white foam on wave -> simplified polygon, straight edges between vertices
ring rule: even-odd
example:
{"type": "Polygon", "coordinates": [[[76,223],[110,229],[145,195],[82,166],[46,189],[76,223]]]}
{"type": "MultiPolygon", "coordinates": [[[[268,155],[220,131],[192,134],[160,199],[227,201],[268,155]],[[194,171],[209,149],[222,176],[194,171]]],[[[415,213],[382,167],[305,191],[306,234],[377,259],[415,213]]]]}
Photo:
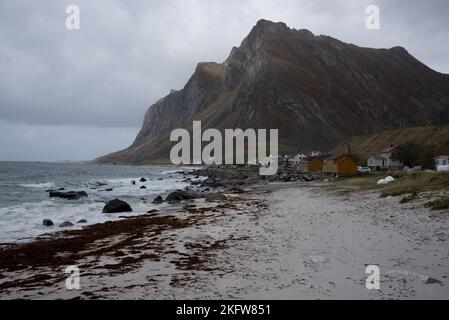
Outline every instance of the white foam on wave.
{"type": "Polygon", "coordinates": [[[149,205],[135,199],[126,199],[133,209],[133,212],[117,214],[103,214],[102,210],[105,204],[104,202],[94,201],[83,203],[74,201],[56,200],[49,200],[33,203],[26,203],[10,207],[0,208],[0,242],[4,243],[11,242],[24,242],[32,240],[33,238],[46,233],[51,233],[64,230],[79,229],[85,226],[104,222],[117,220],[119,216],[123,216],[144,214],[150,209],[149,205]],[[74,227],[64,228],[60,228],[59,225],[65,221],[69,221],[73,223],[74,227]],[[54,225],[50,227],[42,226],[43,219],[49,219],[53,221],[54,225]],[[83,219],[87,220],[87,224],[78,224],[77,222],[83,219]]]}
{"type": "Polygon", "coordinates": [[[20,187],[29,188],[52,188],[56,187],[55,183],[51,182],[48,182],[44,183],[37,183],[23,184],[19,184],[20,187]]]}
{"type": "MultiPolygon", "coordinates": [[[[188,184],[176,178],[165,178],[161,180],[154,179],[143,183],[139,182],[140,178],[110,179],[103,179],[92,180],[87,183],[79,184],[77,190],[84,190],[88,193],[88,197],[77,200],[69,200],[53,198],[38,202],[31,202],[0,208],[0,242],[27,242],[40,235],[64,230],[79,229],[87,225],[117,220],[119,216],[136,215],[143,214],[155,207],[148,202],[141,199],[151,200],[154,196],[166,194],[172,190],[185,188],[188,184]],[[102,210],[106,202],[115,198],[119,198],[129,203],[133,209],[133,212],[121,214],[103,214],[102,210]],[[59,228],[59,224],[66,221],[71,221],[75,225],[69,228],[59,228]],[[54,226],[46,227],[41,223],[45,218],[54,221],[54,226]],[[76,224],[81,219],[87,220],[87,224],[76,224]],[[111,187],[114,191],[105,191],[111,187]],[[139,189],[144,185],[147,189],[139,189]],[[136,181],[135,186],[130,182],[136,181]]],[[[29,188],[55,188],[55,183],[35,183],[22,185],[29,188]]]]}
{"type": "Polygon", "coordinates": [[[155,195],[163,194],[171,190],[177,189],[181,189],[188,185],[187,183],[175,178],[165,178],[162,180],[154,179],[143,182],[139,182],[139,178],[128,178],[126,179],[113,179],[93,180],[88,183],[89,187],[94,189],[89,189],[87,193],[102,195],[126,196],[131,197],[131,196],[144,197],[155,195]],[[112,188],[113,190],[105,193],[105,190],[112,188]],[[136,181],[136,185],[132,185],[132,181],[136,181]],[[139,188],[145,186],[144,190],[139,188]]]}

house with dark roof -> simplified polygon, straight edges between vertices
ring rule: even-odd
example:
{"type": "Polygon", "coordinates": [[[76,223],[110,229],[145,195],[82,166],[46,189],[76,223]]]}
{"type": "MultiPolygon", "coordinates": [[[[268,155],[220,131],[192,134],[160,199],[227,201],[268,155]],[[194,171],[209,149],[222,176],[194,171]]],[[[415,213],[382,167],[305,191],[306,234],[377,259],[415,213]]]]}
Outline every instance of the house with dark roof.
{"type": "Polygon", "coordinates": [[[373,171],[384,170],[402,170],[404,166],[403,162],[398,158],[398,151],[400,147],[399,145],[391,145],[382,150],[378,154],[373,156],[369,158],[367,164],[369,168],[373,171]]]}

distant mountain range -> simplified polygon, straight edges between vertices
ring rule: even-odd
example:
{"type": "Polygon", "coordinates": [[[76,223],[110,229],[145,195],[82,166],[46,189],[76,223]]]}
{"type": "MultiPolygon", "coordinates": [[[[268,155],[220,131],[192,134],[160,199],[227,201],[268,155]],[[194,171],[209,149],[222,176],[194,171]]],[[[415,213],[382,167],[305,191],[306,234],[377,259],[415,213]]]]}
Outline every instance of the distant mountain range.
{"type": "Polygon", "coordinates": [[[324,35],[315,36],[311,31],[290,29],[286,24],[260,20],[239,46],[233,48],[228,58],[222,63],[199,63],[193,75],[182,90],[174,91],[151,106],[146,113],[141,130],[132,145],[126,149],[97,159],[98,162],[135,163],[166,162],[173,142],[169,141],[170,132],[176,128],[192,128],[192,120],[202,120],[203,129],[252,128],[279,129],[280,153],[316,150],[326,151],[349,137],[391,129],[449,122],[449,75],[434,71],[410,55],[404,48],[376,49],[359,47],[324,35]]]}

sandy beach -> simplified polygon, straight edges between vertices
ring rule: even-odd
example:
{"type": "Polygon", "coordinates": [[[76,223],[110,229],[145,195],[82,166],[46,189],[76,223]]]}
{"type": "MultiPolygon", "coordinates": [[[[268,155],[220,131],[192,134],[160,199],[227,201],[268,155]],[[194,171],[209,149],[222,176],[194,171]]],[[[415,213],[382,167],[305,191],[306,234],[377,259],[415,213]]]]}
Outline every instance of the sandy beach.
{"type": "Polygon", "coordinates": [[[256,185],[239,192],[228,194],[228,200],[220,202],[207,202],[203,199],[191,200],[154,213],[86,227],[82,230],[64,232],[26,244],[1,247],[0,252],[0,299],[284,299],[449,299],[449,293],[449,211],[432,212],[416,202],[400,205],[398,197],[380,198],[377,191],[334,190],[325,183],[290,182],[256,185]],[[365,287],[366,265],[378,265],[380,269],[380,290],[369,290],[365,287]],[[67,290],[65,268],[75,264],[80,270],[80,290],[67,290]]]}

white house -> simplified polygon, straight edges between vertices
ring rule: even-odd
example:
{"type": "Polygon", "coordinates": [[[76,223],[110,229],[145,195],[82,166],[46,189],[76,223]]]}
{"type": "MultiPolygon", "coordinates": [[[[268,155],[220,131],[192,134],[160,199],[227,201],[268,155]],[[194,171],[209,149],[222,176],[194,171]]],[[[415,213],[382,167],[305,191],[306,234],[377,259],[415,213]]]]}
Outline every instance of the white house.
{"type": "Polygon", "coordinates": [[[383,157],[379,156],[375,156],[368,159],[368,161],[367,166],[372,170],[380,170],[387,167],[387,159],[383,157]]]}
{"type": "Polygon", "coordinates": [[[441,155],[435,158],[435,166],[437,171],[440,172],[449,172],[449,156],[445,155],[441,155]]]}
{"type": "Polygon", "coordinates": [[[297,165],[302,162],[306,160],[307,158],[307,157],[303,152],[302,154],[301,152],[296,155],[295,154],[294,160],[294,164],[297,165]]]}
{"type": "Polygon", "coordinates": [[[441,155],[435,158],[435,165],[438,166],[442,166],[449,165],[449,156],[447,155],[441,155]]]}
{"type": "Polygon", "coordinates": [[[401,160],[397,159],[396,153],[399,146],[391,145],[383,150],[378,154],[368,159],[368,166],[372,171],[381,170],[400,170],[403,168],[403,164],[401,160]]]}

